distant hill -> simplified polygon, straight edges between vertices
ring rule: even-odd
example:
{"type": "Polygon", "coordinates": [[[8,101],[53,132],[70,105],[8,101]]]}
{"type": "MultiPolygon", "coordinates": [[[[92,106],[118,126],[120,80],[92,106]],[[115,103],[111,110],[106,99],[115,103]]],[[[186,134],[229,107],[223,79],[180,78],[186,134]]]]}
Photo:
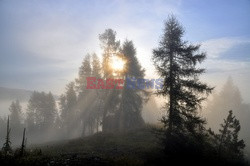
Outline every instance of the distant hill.
{"type": "Polygon", "coordinates": [[[14,89],[2,87],[0,87],[0,100],[3,101],[16,100],[17,98],[20,102],[27,101],[28,101],[32,93],[32,91],[28,90],[18,89],[14,89]]]}

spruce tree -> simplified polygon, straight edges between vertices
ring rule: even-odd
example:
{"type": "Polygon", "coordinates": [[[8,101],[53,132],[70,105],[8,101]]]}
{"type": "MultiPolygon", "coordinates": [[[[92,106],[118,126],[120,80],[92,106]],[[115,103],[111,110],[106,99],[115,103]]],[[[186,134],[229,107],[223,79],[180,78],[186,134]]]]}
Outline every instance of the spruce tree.
{"type": "Polygon", "coordinates": [[[66,97],[63,93],[59,98],[59,106],[60,116],[62,124],[61,128],[62,126],[62,128],[66,128],[67,126],[69,114],[68,116],[67,102],[66,97]]]}
{"type": "Polygon", "coordinates": [[[9,119],[10,117],[10,122],[11,130],[13,131],[11,131],[13,138],[17,138],[21,136],[21,131],[23,126],[22,119],[22,108],[19,102],[19,100],[17,100],[12,102],[9,108],[10,114],[9,119]]]}
{"type": "Polygon", "coordinates": [[[98,78],[96,79],[101,78],[101,66],[100,61],[97,55],[95,53],[91,55],[92,59],[92,64],[91,62],[92,70],[92,75],[91,73],[92,76],[98,78]]]}
{"type": "Polygon", "coordinates": [[[103,51],[103,61],[102,65],[103,75],[104,79],[112,78],[116,78],[125,80],[123,89],[105,89],[102,94],[103,102],[104,103],[103,110],[103,131],[109,130],[109,131],[129,129],[134,128],[140,126],[144,123],[141,114],[143,102],[147,99],[148,94],[146,91],[137,88],[133,89],[125,89],[127,83],[126,78],[134,78],[143,79],[145,71],[141,66],[136,56],[136,50],[132,41],[126,40],[122,46],[120,46],[120,41],[116,41],[116,33],[113,29],[108,29],[103,33],[99,37],[103,51]],[[124,60],[125,64],[123,69],[119,71],[115,71],[110,64],[110,58],[117,57],[124,60]]]}
{"type": "Polygon", "coordinates": [[[80,100],[82,102],[81,100],[84,100],[84,96],[86,98],[88,91],[86,91],[86,77],[90,77],[92,73],[91,62],[91,57],[88,53],[84,58],[82,64],[79,69],[78,78],[74,81],[76,81],[76,88],[78,92],[78,100],[80,100]]]}
{"type": "MultiPolygon", "coordinates": [[[[103,114],[103,101],[104,103],[103,92],[105,92],[101,89],[96,89],[91,92],[94,93],[96,100],[93,101],[93,110],[91,114],[92,117],[94,122],[95,122],[95,126],[96,132],[98,132],[102,114],[103,114]]],[[[101,66],[100,61],[97,55],[95,54],[96,53],[92,54],[92,64],[91,62],[92,68],[92,77],[95,77],[97,79],[101,79],[102,77],[102,70],[101,66]]]]}
{"type": "Polygon", "coordinates": [[[198,115],[197,111],[200,107],[201,102],[206,99],[206,95],[210,93],[213,89],[206,84],[199,81],[198,76],[205,72],[205,70],[196,67],[197,63],[201,63],[206,58],[206,54],[202,52],[199,52],[200,45],[194,45],[190,44],[182,39],[184,32],[183,28],[174,16],[170,16],[168,20],[165,23],[164,33],[159,44],[159,47],[153,50],[153,58],[154,64],[160,76],[160,77],[164,79],[163,88],[157,91],[157,94],[162,96],[167,97],[168,101],[166,105],[167,115],[162,118],[162,121],[167,128],[167,131],[170,135],[174,133],[182,133],[187,131],[194,133],[196,129],[200,128],[205,121],[200,117],[198,115]]]}
{"type": "MultiPolygon", "coordinates": [[[[102,57],[102,64],[103,78],[106,79],[113,78],[112,68],[110,65],[110,61],[112,57],[118,55],[119,53],[120,45],[120,41],[116,41],[116,33],[114,30],[110,29],[106,29],[105,32],[99,35],[99,39],[101,43],[101,47],[103,51],[102,57]]],[[[110,126],[116,127],[118,127],[114,124],[110,125],[110,124],[112,120],[107,120],[111,118],[112,117],[108,117],[108,113],[113,114],[117,111],[117,105],[119,104],[119,100],[118,96],[120,92],[118,91],[120,90],[110,89],[105,89],[103,92],[102,97],[104,100],[103,108],[102,123],[102,127],[103,131],[112,130],[110,126]],[[105,126],[109,126],[110,127],[107,127],[105,126]]]]}
{"type": "Polygon", "coordinates": [[[38,92],[34,91],[32,94],[28,103],[26,114],[27,114],[26,118],[27,125],[27,129],[29,132],[29,134],[34,134],[37,132],[48,132],[54,125],[55,119],[57,115],[56,103],[54,98],[51,92],[47,93],[43,92],[38,92]]]}
{"type": "Polygon", "coordinates": [[[224,119],[224,123],[222,124],[221,125],[221,129],[218,131],[220,132],[218,136],[219,140],[219,144],[218,151],[220,157],[223,155],[231,160],[232,159],[236,160],[240,159],[240,160],[244,158],[243,149],[244,151],[245,144],[243,140],[239,140],[238,136],[239,134],[240,128],[241,128],[239,120],[237,120],[233,114],[232,110],[230,110],[228,115],[226,119],[224,119]]]}
{"type": "Polygon", "coordinates": [[[78,93],[77,104],[77,108],[78,108],[80,112],[79,116],[82,126],[82,135],[85,135],[86,130],[90,123],[90,117],[89,115],[91,111],[91,107],[90,102],[91,104],[94,100],[89,89],[86,89],[87,85],[87,84],[86,78],[92,76],[91,56],[90,54],[87,54],[84,58],[81,66],[79,69],[79,75],[77,79],[76,80],[76,89],[78,93]]]}
{"type": "Polygon", "coordinates": [[[120,41],[117,41],[116,38],[116,32],[114,30],[110,29],[106,29],[105,32],[99,35],[99,39],[101,43],[101,47],[103,50],[103,59],[102,64],[103,74],[105,79],[111,76],[112,69],[111,68],[109,64],[110,60],[110,58],[118,52],[120,47],[120,41]]]}
{"type": "Polygon", "coordinates": [[[9,117],[8,115],[7,124],[7,129],[5,142],[2,148],[3,151],[5,155],[10,155],[12,152],[11,144],[10,137],[10,132],[11,130],[9,126],[9,117]]]}
{"type": "Polygon", "coordinates": [[[19,102],[19,100],[15,100],[17,101],[13,101],[10,106],[9,110],[11,114],[10,113],[10,118],[12,126],[13,127],[18,129],[19,128],[21,124],[21,120],[22,110],[21,106],[19,102]]]}
{"type": "Polygon", "coordinates": [[[143,79],[145,74],[145,71],[141,66],[136,56],[136,49],[134,46],[133,42],[127,40],[123,43],[121,51],[124,56],[126,63],[123,75],[125,81],[124,84],[124,89],[122,90],[121,97],[121,101],[120,108],[118,112],[119,115],[117,119],[120,124],[120,128],[125,129],[129,129],[133,128],[140,127],[144,122],[142,118],[141,113],[144,101],[146,100],[149,94],[148,92],[147,92],[143,89],[137,88],[133,88],[131,89],[127,88],[127,79],[137,78],[138,79],[143,79]]]}
{"type": "Polygon", "coordinates": [[[70,82],[70,83],[66,85],[66,91],[65,95],[61,95],[59,99],[59,105],[61,116],[62,123],[62,127],[66,135],[69,136],[71,131],[76,128],[77,124],[77,95],[75,89],[75,84],[74,82],[70,82]]]}
{"type": "MultiPolygon", "coordinates": [[[[215,93],[213,93],[212,98],[212,100],[207,102],[207,106],[206,108],[208,123],[210,127],[214,130],[218,130],[220,126],[221,120],[222,119],[227,116],[228,112],[227,110],[234,110],[235,114],[241,119],[245,119],[245,117],[243,116],[250,117],[250,116],[247,116],[247,115],[249,108],[246,108],[246,106],[243,102],[241,94],[238,87],[237,86],[234,82],[232,78],[233,77],[228,77],[228,78],[226,82],[222,87],[222,88],[219,92],[215,93]]],[[[247,129],[247,125],[243,126],[245,125],[241,126],[247,129]]]]}

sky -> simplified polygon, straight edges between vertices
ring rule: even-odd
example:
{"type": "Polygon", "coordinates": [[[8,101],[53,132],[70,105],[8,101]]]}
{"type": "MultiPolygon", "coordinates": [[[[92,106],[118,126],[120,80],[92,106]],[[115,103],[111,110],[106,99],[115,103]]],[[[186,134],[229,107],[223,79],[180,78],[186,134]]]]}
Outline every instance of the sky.
{"type": "Polygon", "coordinates": [[[146,78],[153,78],[156,76],[154,67],[151,60],[152,54],[152,50],[157,47],[163,31],[164,22],[170,14],[174,14],[184,27],[185,31],[184,39],[195,44],[201,44],[201,50],[207,52],[207,59],[201,66],[206,68],[207,72],[200,78],[215,87],[215,91],[218,91],[230,75],[233,78],[236,85],[238,85],[242,94],[244,101],[250,103],[250,87],[249,89],[250,74],[250,0],[211,0],[207,1],[197,0],[99,0],[45,0],[41,1],[35,0],[0,0],[0,87],[5,87],[32,90],[47,91],[52,91],[52,93],[59,95],[64,92],[66,84],[74,80],[77,76],[82,60],[87,53],[96,53],[101,56],[100,43],[98,39],[98,35],[104,32],[106,28],[111,28],[117,32],[117,38],[122,42],[126,39],[133,40],[134,44],[137,49],[137,56],[141,64],[146,70],[146,78]]]}

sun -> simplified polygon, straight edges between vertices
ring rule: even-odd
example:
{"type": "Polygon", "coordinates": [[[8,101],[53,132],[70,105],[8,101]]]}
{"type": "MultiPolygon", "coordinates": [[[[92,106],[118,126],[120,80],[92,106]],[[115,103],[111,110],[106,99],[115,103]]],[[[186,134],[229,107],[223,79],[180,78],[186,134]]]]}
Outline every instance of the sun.
{"type": "Polygon", "coordinates": [[[117,56],[113,56],[110,60],[110,64],[112,69],[113,69],[114,72],[122,72],[123,71],[125,67],[126,61],[121,58],[117,56]]]}

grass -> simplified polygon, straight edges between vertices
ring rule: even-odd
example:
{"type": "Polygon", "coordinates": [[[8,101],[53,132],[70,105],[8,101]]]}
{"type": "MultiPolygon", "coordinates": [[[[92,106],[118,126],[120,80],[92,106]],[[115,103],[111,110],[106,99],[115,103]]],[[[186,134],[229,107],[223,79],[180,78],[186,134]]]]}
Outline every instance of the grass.
{"type": "MultiPolygon", "coordinates": [[[[186,149],[185,153],[178,153],[173,155],[173,153],[166,154],[163,151],[162,143],[155,133],[157,127],[149,126],[145,126],[145,127],[124,132],[108,133],[104,133],[100,132],[88,137],[54,142],[32,146],[27,150],[27,154],[23,157],[19,157],[15,155],[5,156],[0,153],[0,165],[10,165],[43,166],[76,166],[80,165],[97,166],[103,165],[110,166],[118,166],[116,165],[126,166],[130,165],[137,166],[148,165],[146,166],[161,165],[166,165],[171,164],[172,160],[177,165],[181,163],[187,164],[188,162],[194,165],[206,164],[215,165],[248,165],[241,162],[232,162],[229,160],[218,160],[213,151],[207,151],[205,150],[200,153],[193,153],[196,155],[192,155],[193,149],[186,149]]],[[[173,152],[177,149],[172,149],[173,152]]]]}
{"type": "Polygon", "coordinates": [[[84,163],[89,165],[93,164],[94,165],[146,165],[144,164],[151,165],[149,163],[161,156],[161,147],[158,139],[154,133],[152,126],[148,126],[143,128],[133,130],[125,132],[109,133],[97,133],[91,136],[66,141],[54,142],[37,146],[32,147],[31,150],[39,148],[41,149],[43,156],[48,156],[52,162],[50,165],[63,165],[63,163],[66,165],[75,165],[84,163]]]}

